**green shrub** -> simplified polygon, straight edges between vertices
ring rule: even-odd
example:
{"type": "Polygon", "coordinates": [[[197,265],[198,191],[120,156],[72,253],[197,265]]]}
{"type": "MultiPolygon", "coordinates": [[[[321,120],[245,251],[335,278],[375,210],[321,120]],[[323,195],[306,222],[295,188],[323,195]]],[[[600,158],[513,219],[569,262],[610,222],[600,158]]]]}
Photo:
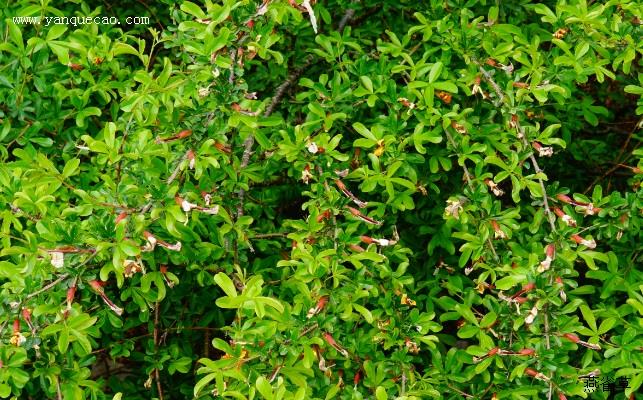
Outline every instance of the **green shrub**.
{"type": "Polygon", "coordinates": [[[361,1],[350,2],[297,0],[105,3],[19,0],[1,9],[0,80],[0,285],[0,398],[123,399],[295,399],[556,398],[574,397],[609,398],[607,390],[585,391],[590,376],[619,388],[616,398],[633,398],[643,382],[642,176],[643,76],[642,4],[636,1],[361,1]],[[125,19],[146,16],[150,24],[129,25],[125,19]],[[89,16],[107,24],[80,24],[78,19],[89,16]],[[13,17],[42,17],[40,25],[13,17]]]}

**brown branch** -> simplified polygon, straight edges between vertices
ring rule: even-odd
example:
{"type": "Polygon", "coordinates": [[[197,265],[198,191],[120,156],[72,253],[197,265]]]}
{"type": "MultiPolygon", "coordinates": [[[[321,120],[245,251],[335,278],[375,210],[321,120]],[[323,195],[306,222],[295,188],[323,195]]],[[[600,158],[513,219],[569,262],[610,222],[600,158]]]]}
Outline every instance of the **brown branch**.
{"type": "MultiPolygon", "coordinates": [[[[543,180],[538,176],[538,180],[542,193],[544,207],[552,232],[556,232],[555,222],[555,218],[549,206],[547,192],[543,180]]],[[[503,92],[493,78],[483,67],[479,65],[479,69],[486,81],[490,83],[501,103],[503,103],[505,99],[503,92]]],[[[544,323],[546,347],[547,349],[551,349],[549,326],[549,316],[547,310],[547,305],[545,305],[543,310],[544,312],[544,323]]],[[[524,129],[516,118],[515,122],[515,126],[519,138],[522,144],[526,149],[530,149],[529,141],[527,139],[524,129]]],[[[529,158],[533,165],[536,174],[543,172],[538,163],[532,150],[529,155],[529,158]]],[[[549,376],[549,387],[547,399],[551,400],[553,391],[553,382],[549,376]]],[[[550,275],[549,284],[551,286],[554,278],[550,275]]]]}
{"type": "Polygon", "coordinates": [[[639,127],[640,124],[643,123],[643,118],[635,124],[633,129],[628,133],[628,136],[618,155],[615,160],[615,165],[603,174],[595,179],[592,183],[583,193],[586,194],[600,181],[604,179],[615,171],[620,167],[619,163],[623,161],[621,158],[625,151],[634,133],[639,127]]]}
{"type": "Polygon", "coordinates": [[[342,34],[345,27],[351,20],[354,16],[355,14],[355,10],[353,9],[348,9],[340,21],[339,25],[337,30],[342,34]]]}
{"type": "MultiPolygon", "coordinates": [[[[542,191],[543,201],[545,210],[552,232],[556,232],[555,222],[555,218],[549,206],[547,198],[546,188],[542,179],[538,177],[538,181],[542,191]]],[[[489,82],[496,94],[499,98],[501,103],[505,101],[505,96],[502,91],[489,72],[479,65],[479,69],[486,81],[489,82]]],[[[520,125],[518,121],[515,121],[519,138],[525,148],[529,149],[530,147],[529,143],[526,137],[524,128],[520,125]]],[[[530,152],[529,159],[531,160],[537,174],[543,172],[532,152],[530,152]]]]}
{"type": "MultiPolygon", "coordinates": [[[[288,88],[294,84],[308,67],[312,65],[314,58],[309,55],[302,66],[289,75],[287,79],[276,89],[275,93],[265,111],[263,117],[269,117],[273,112],[284,96],[288,88]]],[[[247,167],[252,152],[252,148],[255,140],[254,136],[251,132],[243,143],[244,150],[239,170],[239,172],[247,167]]],[[[341,33],[350,20],[354,17],[355,9],[348,9],[344,15],[338,27],[338,31],[341,33]]],[[[243,206],[245,190],[241,188],[238,193],[239,202],[237,208],[237,218],[243,215],[243,206]]],[[[233,63],[234,66],[234,58],[233,63]]]]}
{"type": "Polygon", "coordinates": [[[63,399],[60,382],[59,377],[58,375],[55,375],[56,386],[57,396],[57,400],[63,400],[63,399]]]}
{"type": "Polygon", "coordinates": [[[493,79],[493,78],[489,72],[485,70],[482,66],[479,66],[479,69],[482,74],[487,82],[489,82],[494,90],[499,99],[501,103],[504,102],[505,98],[504,94],[499,86],[493,79]]]}
{"type": "MultiPolygon", "coordinates": [[[[555,222],[556,218],[551,210],[549,206],[548,199],[545,186],[543,181],[539,176],[538,181],[542,192],[544,208],[548,218],[552,232],[556,232],[555,222]]],[[[524,130],[517,121],[517,127],[519,130],[522,142],[525,148],[530,148],[529,144],[525,135],[524,130]]],[[[533,152],[530,152],[529,158],[534,166],[534,169],[537,174],[543,172],[534,156],[533,152]]]]}
{"type": "Polygon", "coordinates": [[[263,239],[277,237],[285,237],[289,234],[287,233],[280,233],[279,232],[275,233],[257,234],[256,234],[252,237],[249,239],[263,239]]]}
{"type": "MultiPolygon", "coordinates": [[[[153,333],[154,347],[155,353],[157,353],[158,347],[159,320],[160,318],[159,303],[158,300],[155,304],[154,330],[153,333]]],[[[164,400],[162,385],[161,384],[159,370],[157,366],[154,370],[156,384],[159,400],[164,400]]]]}
{"type": "Polygon", "coordinates": [[[404,370],[402,371],[401,386],[401,396],[404,396],[406,391],[406,380],[407,382],[406,371],[404,370]]]}

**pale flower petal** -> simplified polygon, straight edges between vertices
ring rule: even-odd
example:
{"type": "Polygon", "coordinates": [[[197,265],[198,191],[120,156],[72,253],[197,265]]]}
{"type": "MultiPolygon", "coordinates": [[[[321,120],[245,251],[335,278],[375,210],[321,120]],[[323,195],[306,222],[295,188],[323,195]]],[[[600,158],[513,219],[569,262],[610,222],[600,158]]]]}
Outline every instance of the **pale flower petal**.
{"type": "Polygon", "coordinates": [[[195,204],[191,203],[186,200],[183,200],[181,204],[183,211],[188,212],[194,208],[199,207],[195,204]]]}
{"type": "Polygon", "coordinates": [[[51,264],[56,268],[62,268],[64,265],[64,253],[56,251],[50,253],[51,257],[51,264]]]}

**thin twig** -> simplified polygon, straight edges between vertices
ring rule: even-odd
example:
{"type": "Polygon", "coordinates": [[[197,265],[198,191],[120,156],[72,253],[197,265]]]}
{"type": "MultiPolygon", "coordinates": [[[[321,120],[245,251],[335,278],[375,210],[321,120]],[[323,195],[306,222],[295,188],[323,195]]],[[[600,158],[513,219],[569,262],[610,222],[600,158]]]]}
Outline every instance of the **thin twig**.
{"type": "Polygon", "coordinates": [[[66,279],[70,275],[67,273],[64,274],[59,276],[57,279],[46,285],[40,289],[30,294],[25,297],[25,300],[28,300],[44,292],[49,290],[54,287],[61,282],[66,279]]]}
{"type": "MultiPolygon", "coordinates": [[[[470,175],[469,171],[466,165],[463,163],[462,167],[463,167],[465,174],[465,178],[471,192],[474,192],[474,187],[470,175]]],[[[487,242],[489,246],[492,251],[494,258],[497,262],[499,259],[491,238],[487,238],[487,242]]],[[[445,129],[445,133],[449,142],[456,152],[457,155],[457,147],[455,142],[453,138],[449,132],[445,129]]],[[[482,211],[483,217],[484,215],[484,211],[482,211]]]]}
{"type": "Polygon", "coordinates": [[[479,397],[481,398],[485,398],[484,397],[489,390],[494,386],[493,382],[492,382],[479,397]]]}
{"type": "MultiPolygon", "coordinates": [[[[118,155],[120,155],[123,151],[123,149],[128,136],[131,125],[133,120],[134,114],[131,114],[131,115],[126,125],[120,145],[119,144],[118,155]]],[[[120,181],[123,158],[121,158],[118,162],[116,168],[116,181],[120,181]]]]}
{"type": "MultiPolygon", "coordinates": [[[[555,217],[550,208],[548,203],[546,190],[544,182],[541,178],[537,178],[542,191],[543,201],[545,210],[552,232],[556,232],[555,221],[555,217]]],[[[486,81],[490,83],[501,103],[506,99],[500,87],[489,73],[480,65],[479,69],[486,81]]],[[[516,120],[516,129],[521,142],[526,149],[531,148],[526,137],[524,128],[516,120]]],[[[535,171],[537,174],[543,172],[532,152],[529,156],[529,158],[534,166],[535,171]]]]}
{"type": "Polygon", "coordinates": [[[178,163],[177,165],[168,179],[167,182],[168,185],[172,183],[175,180],[179,173],[182,165],[185,160],[187,159],[187,153],[188,155],[187,151],[181,158],[178,163]]]}
{"type": "Polygon", "coordinates": [[[237,51],[233,48],[230,52],[231,63],[229,81],[230,84],[233,84],[235,79],[235,74],[234,70],[236,61],[236,55],[237,51]]]}
{"type": "Polygon", "coordinates": [[[449,384],[447,384],[448,387],[457,393],[467,398],[474,398],[474,396],[470,394],[464,392],[456,388],[449,384]]]}

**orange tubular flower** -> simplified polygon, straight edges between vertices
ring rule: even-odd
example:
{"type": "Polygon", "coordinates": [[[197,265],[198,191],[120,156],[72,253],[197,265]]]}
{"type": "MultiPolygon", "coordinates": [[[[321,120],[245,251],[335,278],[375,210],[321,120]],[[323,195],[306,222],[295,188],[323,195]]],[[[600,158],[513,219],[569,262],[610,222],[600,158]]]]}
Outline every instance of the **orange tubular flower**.
{"type": "Polygon", "coordinates": [[[571,238],[574,242],[578,244],[583,245],[591,249],[597,248],[596,247],[596,242],[592,239],[588,240],[583,238],[579,235],[575,234],[571,236],[571,238]]]}
{"type": "Polygon", "coordinates": [[[360,236],[360,240],[365,243],[367,244],[371,244],[375,242],[374,241],[373,238],[370,237],[365,235],[361,235],[363,236],[360,236]]]}
{"type": "Polygon", "coordinates": [[[74,299],[77,287],[75,286],[77,285],[74,285],[67,289],[66,298],[67,308],[70,309],[74,299]]]}
{"type": "Polygon", "coordinates": [[[122,221],[128,216],[127,212],[122,212],[116,217],[115,221],[115,225],[117,225],[122,221]]]}
{"type": "Polygon", "coordinates": [[[337,343],[331,335],[330,333],[326,332],[323,335],[324,340],[332,347],[345,357],[349,357],[349,355],[347,351],[337,343]]]}
{"type": "Polygon", "coordinates": [[[340,179],[336,179],[335,182],[336,185],[343,194],[354,202],[359,208],[363,208],[367,206],[367,203],[360,200],[351,192],[347,189],[345,185],[340,179]]]}
{"type": "Polygon", "coordinates": [[[330,210],[325,210],[324,212],[318,215],[316,220],[318,223],[330,218],[331,217],[330,210]]]}
{"type": "Polygon", "coordinates": [[[13,324],[13,331],[12,336],[10,339],[10,344],[11,344],[17,347],[25,343],[26,339],[21,333],[20,330],[20,320],[17,318],[15,318],[13,324]]]}
{"type": "Polygon", "coordinates": [[[527,368],[524,372],[528,375],[534,378],[545,381],[549,381],[549,378],[543,374],[531,368],[527,368]]]}
{"type": "Polygon", "coordinates": [[[183,130],[178,133],[168,138],[163,139],[159,137],[156,138],[156,142],[157,144],[170,142],[183,139],[188,137],[192,134],[192,130],[183,130]]]}
{"type": "Polygon", "coordinates": [[[350,211],[352,215],[370,224],[376,225],[380,225],[383,223],[375,220],[365,215],[364,215],[358,210],[352,207],[348,206],[345,207],[350,211]]]}
{"type": "Polygon", "coordinates": [[[195,167],[196,160],[195,153],[192,149],[190,149],[186,152],[186,156],[189,162],[189,169],[194,169],[195,167]]]}
{"type": "Polygon", "coordinates": [[[496,221],[492,219],[490,222],[494,230],[494,238],[497,239],[506,239],[507,237],[506,233],[501,229],[499,225],[496,221]]]}
{"type": "Polygon", "coordinates": [[[217,141],[217,142],[214,143],[214,147],[223,152],[229,154],[231,153],[231,147],[222,143],[217,141]]]}
{"type": "Polygon", "coordinates": [[[558,207],[554,207],[554,211],[557,216],[562,219],[563,222],[568,226],[574,227],[576,226],[576,222],[572,217],[568,215],[558,207]]]}
{"type": "Polygon", "coordinates": [[[123,309],[114,304],[107,296],[104,291],[102,282],[96,280],[92,280],[88,282],[92,288],[96,291],[108,307],[118,315],[122,315],[123,309]]]}
{"type": "Polygon", "coordinates": [[[533,142],[532,145],[538,152],[539,157],[550,157],[552,156],[554,152],[552,147],[546,147],[542,146],[539,142],[533,142]]]}
{"type": "Polygon", "coordinates": [[[23,319],[24,319],[28,326],[32,327],[31,312],[31,310],[27,308],[23,308],[21,312],[23,319]]]}
{"type": "Polygon", "coordinates": [[[326,305],[328,301],[328,296],[322,296],[318,301],[315,307],[312,308],[308,310],[307,318],[309,319],[311,318],[322,311],[326,305]]]}

